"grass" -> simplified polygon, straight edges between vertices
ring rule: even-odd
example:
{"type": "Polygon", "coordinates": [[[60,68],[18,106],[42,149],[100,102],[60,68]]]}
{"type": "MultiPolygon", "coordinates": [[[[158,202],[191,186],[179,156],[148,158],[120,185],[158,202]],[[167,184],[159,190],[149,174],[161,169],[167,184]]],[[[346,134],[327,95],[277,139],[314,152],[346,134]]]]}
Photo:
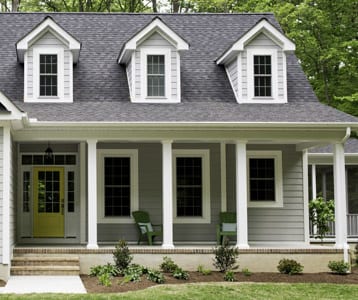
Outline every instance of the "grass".
{"type": "Polygon", "coordinates": [[[83,299],[117,299],[132,300],[136,299],[140,300],[149,299],[161,300],[182,299],[201,299],[209,300],[226,299],[230,300],[235,299],[261,299],[270,300],[291,299],[289,300],[300,299],[357,299],[358,291],[358,285],[319,284],[314,283],[310,284],[278,284],[234,283],[222,283],[220,284],[194,284],[172,285],[157,286],[149,289],[121,294],[98,294],[76,295],[54,294],[8,295],[1,295],[1,299],[34,299],[38,300],[43,299],[68,299],[72,300],[83,299]]]}

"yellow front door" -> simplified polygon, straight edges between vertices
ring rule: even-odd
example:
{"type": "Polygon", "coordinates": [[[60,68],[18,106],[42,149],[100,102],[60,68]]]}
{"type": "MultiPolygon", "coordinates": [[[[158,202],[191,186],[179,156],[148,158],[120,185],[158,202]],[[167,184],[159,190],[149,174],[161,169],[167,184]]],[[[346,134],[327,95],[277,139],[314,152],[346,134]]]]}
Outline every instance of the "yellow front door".
{"type": "Polygon", "coordinates": [[[64,237],[64,167],[34,167],[34,190],[33,188],[34,196],[34,220],[33,237],[64,237]]]}

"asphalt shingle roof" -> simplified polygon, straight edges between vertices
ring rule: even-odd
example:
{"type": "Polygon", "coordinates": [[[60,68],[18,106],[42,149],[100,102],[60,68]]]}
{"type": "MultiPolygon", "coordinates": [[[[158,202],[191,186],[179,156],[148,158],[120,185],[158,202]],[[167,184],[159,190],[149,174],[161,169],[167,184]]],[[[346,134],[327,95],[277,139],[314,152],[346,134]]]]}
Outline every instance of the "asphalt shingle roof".
{"type": "Polygon", "coordinates": [[[237,104],[224,68],[216,65],[215,60],[236,40],[264,17],[272,24],[282,31],[272,14],[160,14],[160,18],[190,44],[190,49],[181,54],[181,74],[182,104],[135,104],[130,102],[128,84],[124,67],[117,64],[117,57],[125,42],[151,21],[157,14],[111,14],[89,13],[2,13],[0,17],[0,90],[31,117],[43,121],[108,121],[115,122],[160,121],[177,122],[182,121],[223,122],[357,122],[358,119],[328,107],[319,103],[294,55],[287,55],[287,70],[288,104],[237,104]],[[82,44],[79,62],[73,69],[74,103],[67,104],[31,104],[23,102],[24,66],[17,61],[15,43],[39,23],[48,15],[82,44]]]}
{"type": "MultiPolygon", "coordinates": [[[[344,146],[344,149],[346,154],[353,153],[355,154],[358,153],[358,139],[354,138],[351,138],[347,140],[344,146]]],[[[333,145],[329,145],[324,147],[319,147],[310,149],[309,153],[333,153],[333,145]]]]}

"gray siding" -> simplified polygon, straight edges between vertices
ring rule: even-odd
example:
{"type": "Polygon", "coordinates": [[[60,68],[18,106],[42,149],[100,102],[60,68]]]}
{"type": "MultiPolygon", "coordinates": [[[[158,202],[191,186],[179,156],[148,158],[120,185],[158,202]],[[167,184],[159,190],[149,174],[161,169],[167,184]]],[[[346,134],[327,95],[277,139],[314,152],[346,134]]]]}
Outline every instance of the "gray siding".
{"type": "Polygon", "coordinates": [[[132,90],[132,60],[130,60],[126,68],[128,84],[129,89],[131,97],[134,97],[135,95],[135,91],[132,90]]]}
{"type": "Polygon", "coordinates": [[[3,239],[3,194],[3,128],[0,128],[0,264],[2,263],[2,259],[3,239]]]}
{"type": "Polygon", "coordinates": [[[158,33],[155,33],[143,42],[139,46],[135,53],[135,92],[132,94],[135,94],[136,98],[145,98],[146,93],[144,90],[144,95],[141,95],[141,64],[140,47],[149,47],[155,49],[170,48],[171,52],[170,59],[171,71],[171,75],[170,79],[171,83],[171,98],[177,99],[178,93],[178,84],[179,80],[177,76],[177,58],[178,54],[174,46],[171,44],[158,33]]]}
{"type": "MultiPolygon", "coordinates": [[[[162,148],[161,144],[149,144],[99,144],[98,149],[126,149],[138,149],[139,177],[139,209],[148,211],[154,224],[162,224],[162,148]]],[[[220,209],[220,144],[174,144],[173,149],[210,149],[210,182],[211,188],[210,192],[211,200],[211,224],[174,224],[174,242],[189,241],[213,241],[216,239],[215,234],[215,227],[218,221],[218,216],[220,209]]],[[[98,239],[100,242],[109,241],[116,241],[122,237],[129,241],[136,241],[137,235],[137,230],[134,224],[98,224],[98,239]]]]}
{"type": "MultiPolygon", "coordinates": [[[[291,241],[304,241],[304,227],[303,186],[302,163],[302,153],[295,151],[295,146],[262,146],[248,145],[248,150],[282,150],[283,182],[283,208],[248,208],[248,225],[249,241],[280,241],[284,242],[291,241]]],[[[227,185],[228,211],[235,211],[236,206],[235,201],[235,149],[233,145],[228,145],[227,150],[227,185]]]]}
{"type": "MultiPolygon", "coordinates": [[[[277,50],[277,83],[276,81],[277,87],[277,99],[284,99],[284,86],[285,88],[284,79],[285,78],[284,71],[284,54],[281,48],[270,39],[265,34],[261,33],[247,45],[246,49],[266,49],[268,48],[277,50]]],[[[245,50],[242,54],[242,64],[241,68],[242,74],[242,95],[243,99],[247,99],[248,95],[247,88],[248,88],[247,67],[247,51],[245,50]]]]}
{"type": "Polygon", "coordinates": [[[237,97],[238,95],[238,71],[237,60],[236,57],[233,61],[226,66],[227,73],[232,87],[237,97]]]}

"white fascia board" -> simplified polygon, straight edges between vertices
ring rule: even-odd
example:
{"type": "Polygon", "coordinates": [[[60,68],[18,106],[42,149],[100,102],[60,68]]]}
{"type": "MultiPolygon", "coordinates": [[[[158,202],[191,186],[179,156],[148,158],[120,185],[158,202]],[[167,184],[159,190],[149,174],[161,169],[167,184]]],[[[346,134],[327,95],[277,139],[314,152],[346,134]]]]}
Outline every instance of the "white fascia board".
{"type": "Polygon", "coordinates": [[[0,120],[21,120],[26,114],[23,112],[16,106],[0,91],[0,102],[10,113],[8,114],[0,115],[0,120]]]}
{"type": "Polygon", "coordinates": [[[177,49],[177,51],[183,51],[189,49],[189,44],[184,40],[164,23],[158,18],[156,18],[148,25],[144,28],[128,41],[126,43],[120,54],[118,61],[119,64],[123,63],[127,63],[130,57],[132,52],[136,50],[138,46],[155,32],[157,32],[177,49]]]}
{"type": "Polygon", "coordinates": [[[266,34],[270,39],[281,47],[284,52],[291,52],[295,51],[295,44],[266,20],[263,19],[246,33],[236,42],[217,60],[217,64],[223,64],[229,60],[232,56],[244,50],[245,46],[253,39],[259,34],[262,33],[266,34]]]}
{"type": "Polygon", "coordinates": [[[45,32],[49,31],[53,34],[60,40],[65,43],[68,47],[73,53],[73,59],[74,63],[77,63],[79,56],[79,52],[81,48],[81,43],[69,34],[63,29],[51,18],[46,18],[46,19],[25,36],[19,41],[17,42],[16,47],[18,55],[19,62],[24,62],[24,54],[27,49],[37,40],[39,36],[42,36],[45,32]]]}

